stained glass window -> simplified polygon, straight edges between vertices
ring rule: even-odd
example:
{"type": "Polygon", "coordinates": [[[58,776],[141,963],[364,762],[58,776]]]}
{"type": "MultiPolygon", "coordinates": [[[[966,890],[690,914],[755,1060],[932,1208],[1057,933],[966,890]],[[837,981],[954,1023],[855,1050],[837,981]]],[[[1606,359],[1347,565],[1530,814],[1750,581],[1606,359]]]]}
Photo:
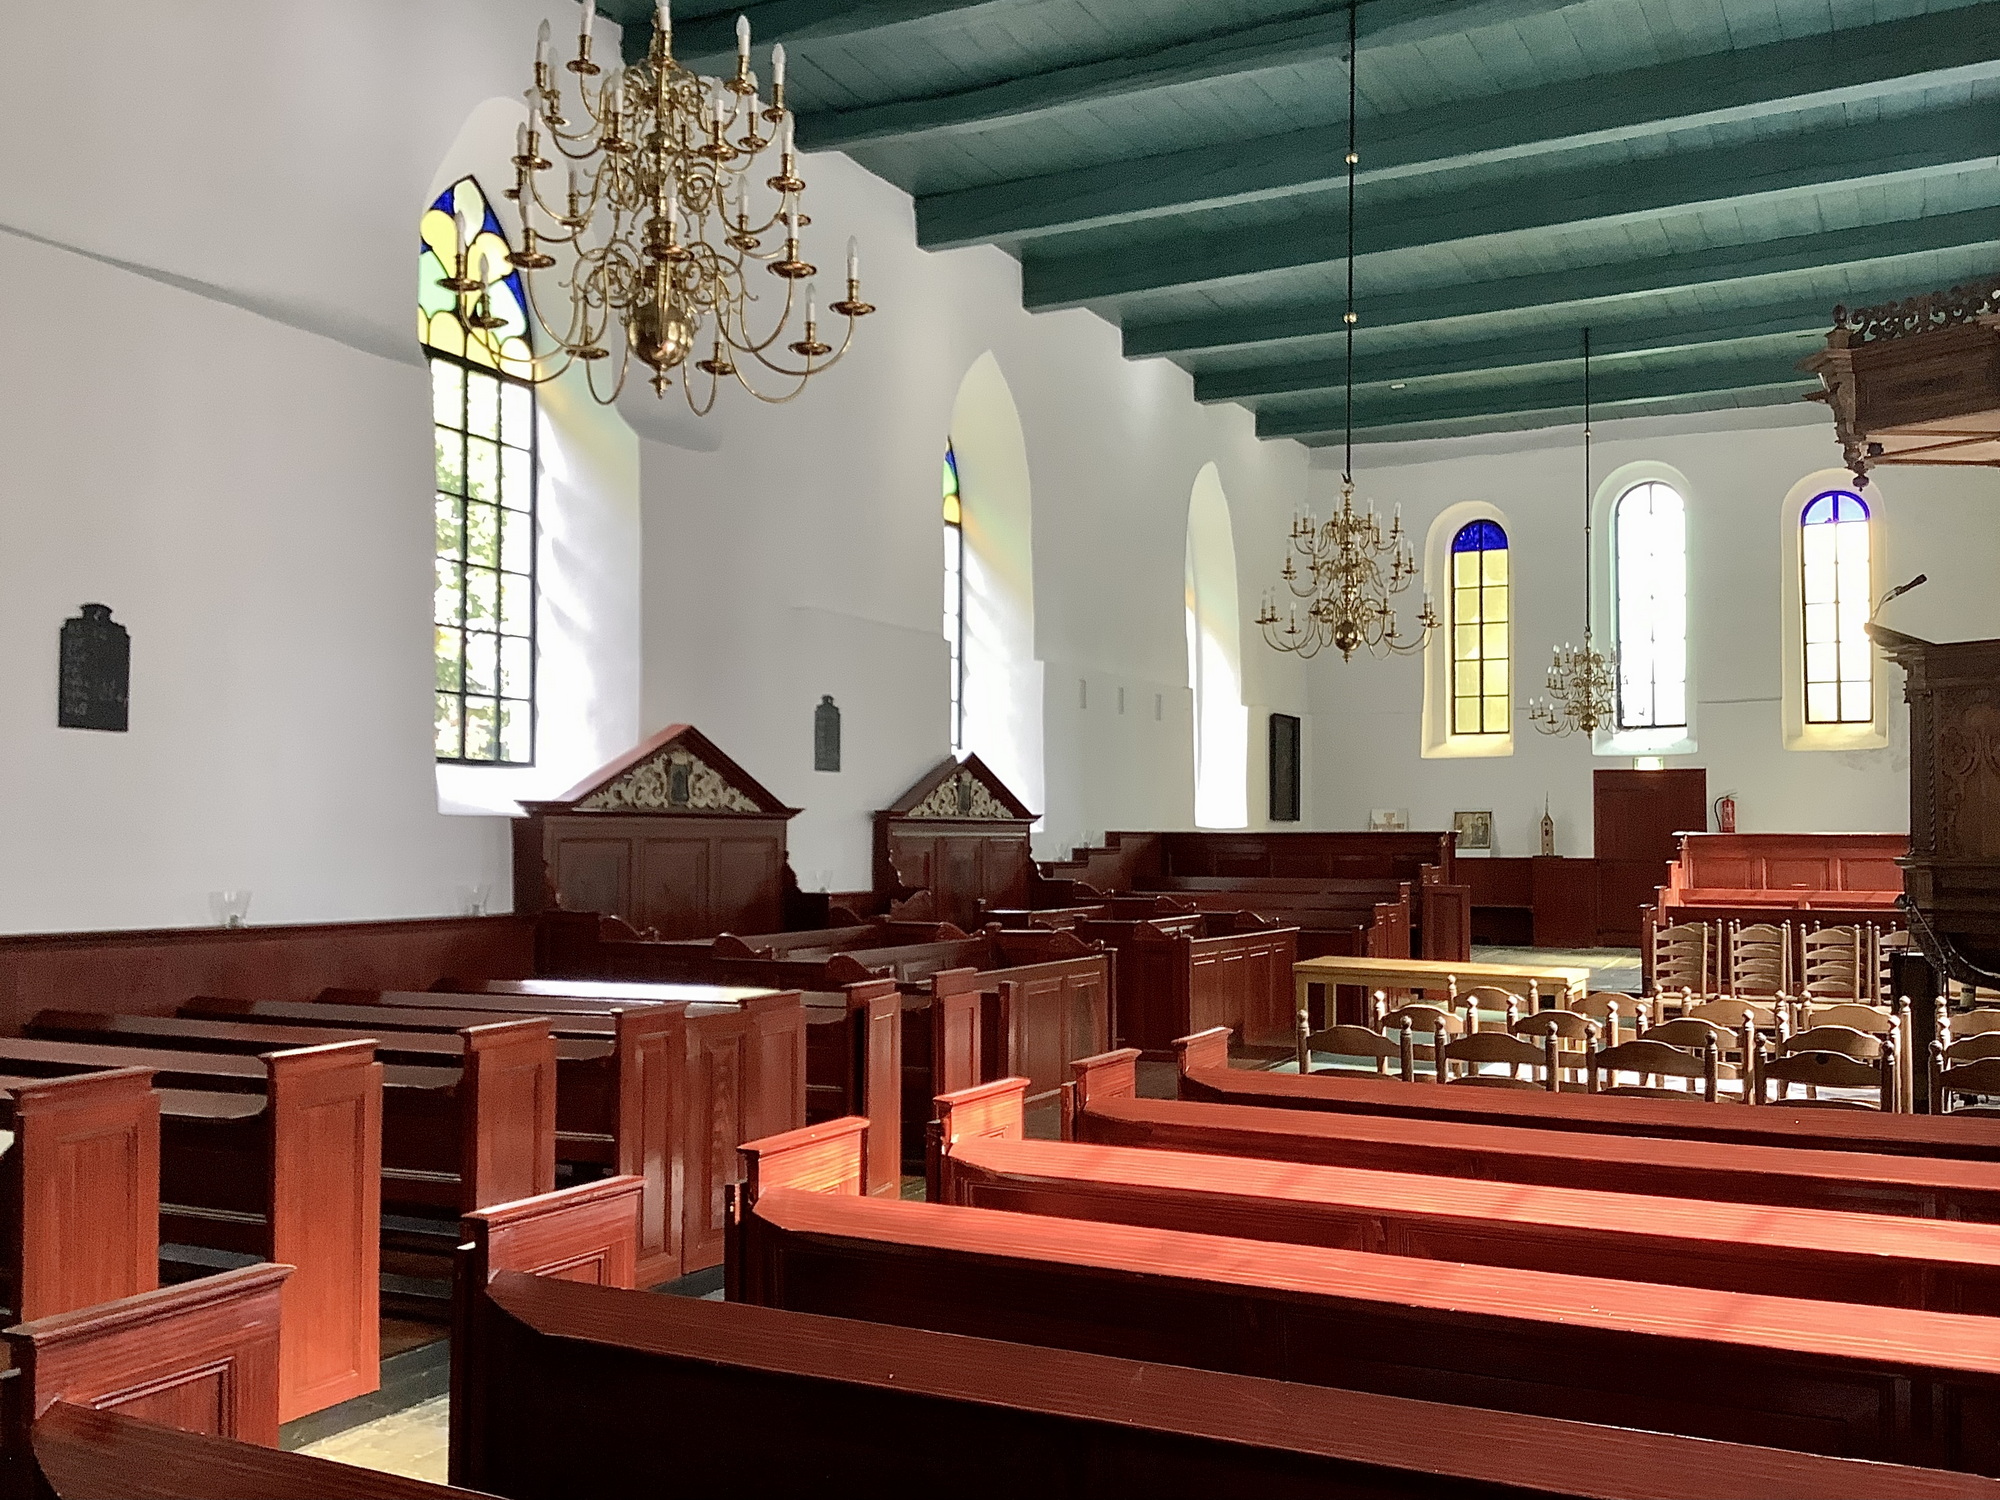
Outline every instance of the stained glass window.
{"type": "Polygon", "coordinates": [[[1504,734],[1510,732],[1509,551],[1505,530],[1493,520],[1479,520],[1463,526],[1453,538],[1451,563],[1452,677],[1452,721],[1454,734],[1504,734]]]}
{"type": "Polygon", "coordinates": [[[1801,512],[1800,554],[1802,571],[1805,713],[1807,723],[1870,723],[1873,718],[1873,651],[1864,629],[1870,613],[1870,511],[1860,496],[1850,491],[1836,490],[1818,494],[1801,512]]]}
{"type": "Polygon", "coordinates": [[[527,380],[531,338],[518,273],[508,269],[505,234],[476,182],[468,176],[443,193],[421,218],[419,335],[429,357],[435,437],[435,755],[440,761],[520,765],[534,762],[536,646],[536,398],[527,380]],[[456,210],[472,231],[471,275],[491,283],[469,299],[439,283],[459,270],[456,210]]]}
{"type": "Polygon", "coordinates": [[[949,441],[944,453],[942,475],[942,506],[945,567],[943,581],[943,634],[949,649],[949,677],[950,735],[954,754],[964,749],[965,584],[964,575],[965,552],[962,501],[955,453],[949,441]]]}
{"type": "Polygon", "coordinates": [[[1666,483],[1649,481],[1631,487],[1618,499],[1613,512],[1615,630],[1619,663],[1618,724],[1621,729],[1686,727],[1687,721],[1686,688],[1686,553],[1684,500],[1666,483]]]}

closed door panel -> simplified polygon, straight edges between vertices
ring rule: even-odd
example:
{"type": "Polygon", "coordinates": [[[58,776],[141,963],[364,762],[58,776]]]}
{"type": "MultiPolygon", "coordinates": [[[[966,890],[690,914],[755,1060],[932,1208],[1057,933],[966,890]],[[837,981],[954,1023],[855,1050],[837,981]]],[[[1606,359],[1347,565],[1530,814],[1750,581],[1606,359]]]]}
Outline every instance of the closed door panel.
{"type": "Polygon", "coordinates": [[[631,840],[622,837],[597,839],[562,837],[556,847],[556,884],[563,906],[572,911],[601,912],[632,920],[637,915],[632,902],[631,875],[631,840]]]}
{"type": "Polygon", "coordinates": [[[642,846],[638,903],[641,925],[657,930],[661,939],[672,940],[715,935],[710,890],[710,849],[706,840],[653,839],[642,846]]]}

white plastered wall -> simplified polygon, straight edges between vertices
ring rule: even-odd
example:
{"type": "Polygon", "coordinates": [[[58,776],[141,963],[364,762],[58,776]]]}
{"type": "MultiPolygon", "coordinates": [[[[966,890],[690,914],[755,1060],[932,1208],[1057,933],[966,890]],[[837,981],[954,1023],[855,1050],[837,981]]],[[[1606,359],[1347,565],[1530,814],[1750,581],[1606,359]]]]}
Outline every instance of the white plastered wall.
{"type": "MultiPolygon", "coordinates": [[[[1421,760],[1421,663],[1405,659],[1319,666],[1310,689],[1318,738],[1311,765],[1321,827],[1363,828],[1370,807],[1408,807],[1415,827],[1448,827],[1454,810],[1493,810],[1496,854],[1534,854],[1545,796],[1557,822],[1559,853],[1585,855],[1592,849],[1592,769],[1632,765],[1632,759],[1598,756],[1579,738],[1544,739],[1526,724],[1521,705],[1541,688],[1552,644],[1579,639],[1583,612],[1580,432],[1574,427],[1529,436],[1366,447],[1357,456],[1361,494],[1385,508],[1399,502],[1417,532],[1448,507],[1481,500],[1507,515],[1512,553],[1516,708],[1515,754],[1476,761],[1421,760]]],[[[1732,792],[1743,831],[1900,831],[1908,826],[1907,723],[1900,670],[1878,662],[1878,689],[1891,704],[1886,748],[1795,752],[1782,743],[1783,502],[1799,482],[1839,459],[1829,423],[1820,409],[1695,418],[1598,421],[1595,448],[1599,477],[1668,466],[1685,481],[1689,545],[1691,711],[1698,749],[1665,763],[1706,767],[1711,799],[1732,792]]],[[[2000,483],[1994,472],[1889,468],[1875,474],[1877,575],[1886,585],[1927,571],[1930,583],[1887,607],[1883,623],[1931,639],[2000,636],[2000,532],[1992,524],[2000,483]]],[[[1337,495],[1338,474],[1315,467],[1311,486],[1320,511],[1337,495]]]]}
{"type": "MultiPolygon", "coordinates": [[[[413,329],[414,223],[431,187],[470,167],[497,193],[496,131],[523,84],[537,22],[575,23],[567,0],[187,0],[96,18],[54,5],[0,7],[0,76],[16,135],[0,174],[0,316],[10,354],[0,374],[0,754],[0,931],[207,923],[210,890],[250,888],[252,923],[422,915],[460,910],[473,886],[509,897],[508,826],[501,817],[444,815],[429,746],[430,493],[427,384],[413,329]],[[132,732],[114,736],[54,728],[56,642],[61,620],[100,600],[134,631],[132,732]]],[[[620,405],[639,441],[557,388],[542,405],[582,439],[552,443],[544,486],[545,646],[562,637],[591,676],[544,683],[543,763],[533,776],[499,773],[511,795],[550,790],[641,732],[690,719],[804,814],[793,825],[794,863],[808,886],[866,884],[870,815],[947,752],[944,648],[939,632],[938,458],[964,376],[989,351],[1016,401],[1033,501],[1034,660],[1041,662],[1044,853],[1118,826],[1182,826],[1193,816],[1181,595],[1187,497],[1202,465],[1214,462],[1232,509],[1245,607],[1255,607],[1259,536],[1277,540],[1306,483],[1302,448],[1258,441],[1246,411],[1194,404],[1189,376],[1164,361],[1125,362],[1116,330],[1085,311],[1033,317],[1021,310],[1018,266],[1000,251],[920,252],[909,197],[837,157],[810,159],[813,256],[831,266],[850,232],[861,236],[870,295],[880,306],[846,365],[785,408],[734,400],[706,424],[647,396],[620,405]],[[844,771],[811,771],[811,711],[826,692],[844,709],[844,771]]],[[[1261,820],[1262,709],[1304,710],[1298,664],[1246,653],[1253,821],[1261,820]]],[[[449,806],[489,801],[445,777],[449,806]]]]}

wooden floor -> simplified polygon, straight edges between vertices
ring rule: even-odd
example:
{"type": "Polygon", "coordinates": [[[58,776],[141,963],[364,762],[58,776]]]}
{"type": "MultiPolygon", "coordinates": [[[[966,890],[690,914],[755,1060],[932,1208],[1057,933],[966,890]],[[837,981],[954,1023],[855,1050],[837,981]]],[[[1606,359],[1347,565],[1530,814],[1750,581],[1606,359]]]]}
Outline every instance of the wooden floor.
{"type": "Polygon", "coordinates": [[[1476,962],[1547,964],[1561,966],[1581,966],[1591,970],[1591,989],[1637,993],[1641,990],[1641,959],[1637,948],[1593,948],[1573,949],[1473,946],[1470,957],[1476,962]]]}

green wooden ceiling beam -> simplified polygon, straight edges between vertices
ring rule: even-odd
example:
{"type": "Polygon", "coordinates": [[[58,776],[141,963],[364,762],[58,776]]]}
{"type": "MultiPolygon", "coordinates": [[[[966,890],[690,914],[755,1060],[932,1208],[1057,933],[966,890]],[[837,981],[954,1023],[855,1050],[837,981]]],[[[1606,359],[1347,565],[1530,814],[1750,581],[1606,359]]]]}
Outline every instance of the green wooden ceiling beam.
{"type": "MultiPolygon", "coordinates": [[[[674,20],[675,55],[686,65],[705,72],[735,56],[735,21],[738,13],[749,17],[757,44],[843,38],[914,21],[966,18],[972,13],[1020,7],[1020,0],[848,0],[838,5],[831,0],[751,0],[712,14],[674,20]]],[[[599,7],[624,25],[624,54],[627,64],[643,60],[650,44],[654,0],[607,0],[599,7]]]]}
{"type": "MultiPolygon", "coordinates": [[[[1904,257],[1992,244],[2000,238],[2000,207],[1843,228],[1760,242],[1568,268],[1562,271],[1414,289],[1361,298],[1357,303],[1361,336],[1402,326],[1516,313],[1540,307],[1575,307],[1578,321],[1614,315],[1618,306],[1646,302],[1658,293],[1718,288],[1757,278],[1894,261],[1904,257]]],[[[1156,324],[1127,324],[1121,332],[1126,357],[1182,356],[1235,348],[1324,346],[1342,332],[1343,303],[1329,298],[1246,313],[1220,313],[1156,324]]]]}
{"type": "MultiPolygon", "coordinates": [[[[1978,5],[1519,91],[1442,110],[1425,109],[1364,120],[1361,182],[1378,181],[1874,98],[1887,93],[2000,77],[2000,52],[1988,38],[2000,27],[2000,0],[1978,5]]],[[[923,197],[916,203],[920,244],[933,249],[1032,237],[1283,197],[1344,183],[1344,143],[1337,128],[1322,126],[923,197]]],[[[1075,92],[1051,98],[1048,108],[1087,105],[1099,97],[1079,81],[1075,92]]],[[[802,122],[803,138],[819,144],[815,116],[802,122]]],[[[834,145],[853,116],[828,121],[834,145]]],[[[1004,86],[1019,93],[1040,79],[1004,86]]]]}
{"type": "MultiPolygon", "coordinates": [[[[1608,371],[1593,375],[1593,405],[1600,414],[1653,401],[1732,398],[1746,392],[1789,391],[1801,399],[1815,384],[1795,369],[1797,354],[1781,352],[1734,355],[1608,371]]],[[[1439,423],[1490,416],[1533,415],[1538,426],[1569,420],[1581,413],[1581,380],[1573,370],[1556,376],[1463,387],[1427,395],[1415,392],[1356,393],[1355,429],[1439,423]]],[[[1341,441],[1344,403],[1337,398],[1260,411],[1256,420],[1260,438],[1296,438],[1314,445],[1341,441]]]]}
{"type": "MultiPolygon", "coordinates": [[[[1346,51],[1345,7],[1309,0],[1304,14],[1178,39],[1156,47],[1135,49],[975,88],[847,110],[803,114],[798,127],[800,142],[812,149],[838,149],[921,137],[932,139],[1033,121],[1061,111],[1090,107],[1122,96],[1240,77],[1256,72],[1316,62],[1341,63],[1346,51]]],[[[1362,50],[1471,31],[1561,9],[1574,0],[1368,0],[1358,15],[1362,50]]]]}
{"type": "MultiPolygon", "coordinates": [[[[2000,107],[1981,103],[1936,112],[1818,130],[1806,134],[1566,171],[1396,201],[1363,195],[1356,238],[1357,255],[1368,256],[1530,231],[1597,226],[1743,204],[1749,199],[1805,195],[1825,189],[1923,174],[1987,167],[2000,149],[2000,107]]],[[[1342,215],[1325,210],[1302,212],[1282,229],[1200,228],[1198,216],[1183,224],[1163,220],[1159,234],[1145,241],[1079,253],[1031,250],[1023,259],[1023,298],[1030,310],[1042,311],[1110,301],[1122,296],[1250,279],[1278,272],[1338,266],[1344,253],[1342,215]]]]}
{"type": "MultiPolygon", "coordinates": [[[[1540,411],[1488,412],[1421,423],[1391,423],[1355,430],[1356,447],[1498,433],[1525,432],[1553,426],[1580,424],[1579,408],[1540,411]]],[[[1799,409],[1800,395],[1796,386],[1779,385],[1680,395],[1670,394],[1627,401],[1603,416],[1623,418],[1674,416],[1775,406],[1799,409]]],[[[1309,447],[1336,455],[1341,439],[1338,433],[1299,440],[1309,447]]]]}
{"type": "MultiPolygon", "coordinates": [[[[1654,318],[1623,325],[1592,323],[1594,356],[1610,364],[1620,358],[1685,352],[1748,339],[1794,335],[1804,351],[1831,325],[1830,308],[1821,298],[1793,300],[1690,319],[1654,318]]],[[[1578,360],[1579,331],[1572,328],[1445,345],[1407,343],[1356,355],[1356,385],[1377,385],[1389,382],[1424,382],[1427,378],[1489,371],[1495,374],[1578,360]]],[[[1195,398],[1203,402],[1253,401],[1267,397],[1338,391],[1344,383],[1345,361],[1337,359],[1275,363],[1195,376],[1195,398]]]]}

